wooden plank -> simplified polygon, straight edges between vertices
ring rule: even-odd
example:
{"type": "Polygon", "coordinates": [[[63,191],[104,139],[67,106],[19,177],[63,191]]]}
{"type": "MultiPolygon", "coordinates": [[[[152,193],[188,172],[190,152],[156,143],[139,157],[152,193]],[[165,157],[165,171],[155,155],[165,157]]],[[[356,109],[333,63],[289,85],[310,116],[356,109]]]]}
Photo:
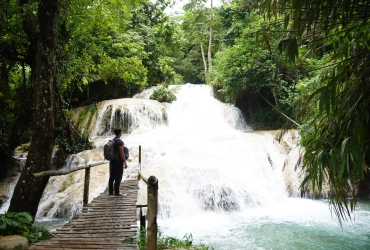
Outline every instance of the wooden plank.
{"type": "Polygon", "coordinates": [[[77,225],[68,227],[63,227],[55,231],[55,233],[59,232],[59,231],[76,229],[85,228],[110,228],[121,227],[132,228],[137,227],[136,221],[133,221],[131,218],[130,221],[122,222],[111,223],[107,223],[103,221],[95,223],[89,223],[81,225],[77,225]]]}
{"type": "Polygon", "coordinates": [[[103,227],[106,226],[122,225],[129,226],[136,225],[136,219],[132,217],[127,217],[127,219],[120,220],[114,221],[106,221],[103,219],[96,220],[92,221],[88,221],[84,220],[78,221],[80,223],[76,224],[76,223],[69,225],[61,227],[63,228],[57,229],[57,231],[66,228],[86,227],[97,225],[99,225],[103,227]]]}
{"type": "MultiPolygon", "coordinates": [[[[125,214],[129,215],[136,214],[136,208],[124,209],[126,208],[121,208],[110,209],[109,207],[109,210],[103,209],[99,207],[93,210],[83,210],[82,212],[87,215],[91,214],[94,215],[105,215],[107,216],[119,214],[125,214]]],[[[79,216],[75,216],[74,219],[82,216],[80,214],[79,216]]]]}
{"type": "MultiPolygon", "coordinates": [[[[122,229],[120,230],[116,229],[116,232],[112,232],[112,230],[82,230],[84,231],[72,230],[59,232],[58,234],[54,234],[56,235],[67,234],[82,235],[78,237],[83,237],[84,235],[101,234],[111,234],[113,235],[118,234],[116,235],[123,233],[127,233],[131,231],[131,230],[126,229],[122,229]]],[[[136,232],[135,230],[134,232],[136,232]]]]}
{"type": "MultiPolygon", "coordinates": [[[[73,229],[86,228],[86,227],[93,228],[108,228],[112,229],[124,227],[125,228],[137,228],[137,226],[138,225],[134,224],[115,222],[117,223],[106,224],[102,225],[101,223],[92,223],[80,225],[81,224],[76,224],[75,226],[71,227],[64,227],[57,230],[56,232],[73,229]]],[[[135,221],[133,222],[135,223],[135,221]]]]}
{"type": "Polygon", "coordinates": [[[107,190],[84,207],[80,213],[75,216],[72,220],[54,232],[55,238],[32,244],[29,249],[56,249],[73,250],[82,249],[86,250],[91,249],[114,249],[137,250],[137,241],[136,237],[138,232],[137,219],[137,207],[136,207],[138,188],[138,180],[125,180],[121,185],[120,192],[126,196],[109,196],[107,190]],[[133,238],[134,242],[130,243],[121,243],[126,238],[133,238]]]}
{"type": "Polygon", "coordinates": [[[74,230],[88,228],[92,229],[96,228],[100,228],[102,229],[106,228],[114,230],[114,229],[123,228],[129,229],[133,228],[137,228],[137,225],[131,224],[115,224],[109,225],[99,226],[99,224],[93,224],[95,225],[87,226],[89,225],[83,226],[79,226],[66,228],[64,227],[56,231],[55,233],[57,233],[61,231],[70,230],[74,230]]]}
{"type": "Polygon", "coordinates": [[[117,250],[137,250],[137,247],[133,246],[112,245],[101,246],[87,245],[78,245],[68,246],[62,247],[64,246],[57,246],[52,245],[48,246],[37,246],[37,248],[32,247],[28,249],[50,249],[69,250],[81,249],[88,250],[102,249],[117,250]]]}
{"type": "Polygon", "coordinates": [[[92,213],[86,212],[83,217],[81,217],[79,218],[83,221],[90,220],[99,220],[103,218],[108,219],[116,218],[117,220],[117,216],[119,218],[126,219],[127,217],[132,218],[132,217],[135,213],[118,212],[112,213],[92,213]],[[96,217],[99,216],[98,218],[96,217]]]}
{"type": "MultiPolygon", "coordinates": [[[[75,239],[71,239],[65,238],[64,240],[60,240],[47,242],[42,244],[42,245],[46,246],[47,245],[52,245],[57,242],[63,244],[64,246],[71,245],[101,245],[116,244],[120,244],[122,240],[116,241],[110,241],[99,239],[94,240],[96,241],[84,241],[82,240],[78,241],[75,239]]],[[[129,244],[133,244],[134,246],[134,242],[129,244]]]]}
{"type": "Polygon", "coordinates": [[[86,238],[88,237],[83,238],[83,237],[78,238],[68,237],[57,237],[59,238],[55,240],[51,240],[42,244],[54,244],[57,242],[77,243],[85,242],[106,244],[109,242],[121,243],[124,239],[129,238],[131,238],[136,235],[124,234],[122,235],[102,235],[99,237],[94,237],[86,238]],[[107,237],[113,237],[111,236],[115,236],[116,241],[106,241],[107,239],[107,237]]]}
{"type": "Polygon", "coordinates": [[[136,230],[137,228],[137,226],[131,225],[115,225],[111,227],[104,226],[106,227],[82,227],[68,228],[64,228],[54,232],[54,234],[58,234],[71,231],[83,231],[90,230],[94,231],[95,230],[99,230],[99,229],[103,231],[104,230],[136,230]]]}

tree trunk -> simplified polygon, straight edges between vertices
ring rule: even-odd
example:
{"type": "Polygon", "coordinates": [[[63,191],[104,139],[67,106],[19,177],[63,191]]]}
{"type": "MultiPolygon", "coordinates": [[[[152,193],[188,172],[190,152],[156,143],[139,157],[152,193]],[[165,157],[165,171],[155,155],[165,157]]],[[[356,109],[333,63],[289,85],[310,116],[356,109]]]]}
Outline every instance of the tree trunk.
{"type": "Polygon", "coordinates": [[[35,71],[34,107],[34,116],[33,135],[25,166],[17,184],[10,204],[9,211],[16,212],[27,211],[35,218],[41,197],[48,181],[49,177],[34,178],[31,174],[34,173],[49,170],[51,165],[51,160],[55,139],[53,94],[53,90],[55,75],[55,65],[57,38],[57,23],[59,12],[59,0],[40,0],[38,10],[38,18],[39,30],[37,44],[35,71]]]}
{"type": "Polygon", "coordinates": [[[280,104],[279,106],[278,92],[277,94],[278,84],[279,84],[277,80],[278,70],[278,66],[275,67],[274,78],[274,88],[273,86],[272,91],[274,98],[276,106],[276,108],[280,111],[281,111],[280,104]]]}
{"type": "Polygon", "coordinates": [[[211,71],[212,67],[212,48],[213,30],[213,0],[211,0],[210,17],[210,27],[209,38],[208,55],[208,72],[211,71]]]}
{"type": "MultiPolygon", "coordinates": [[[[9,73],[15,64],[16,63],[9,63],[7,64],[1,64],[0,67],[0,92],[2,95],[6,95],[10,94],[8,92],[10,88],[9,85],[9,73]]],[[[1,111],[3,111],[2,109],[1,111]]]]}
{"type": "Polygon", "coordinates": [[[90,104],[90,92],[89,85],[90,85],[88,81],[87,86],[87,103],[90,104]]]}
{"type": "Polygon", "coordinates": [[[200,45],[202,57],[204,65],[205,76],[206,76],[208,72],[207,67],[207,62],[205,56],[203,45],[202,41],[201,43],[200,41],[200,45]]]}

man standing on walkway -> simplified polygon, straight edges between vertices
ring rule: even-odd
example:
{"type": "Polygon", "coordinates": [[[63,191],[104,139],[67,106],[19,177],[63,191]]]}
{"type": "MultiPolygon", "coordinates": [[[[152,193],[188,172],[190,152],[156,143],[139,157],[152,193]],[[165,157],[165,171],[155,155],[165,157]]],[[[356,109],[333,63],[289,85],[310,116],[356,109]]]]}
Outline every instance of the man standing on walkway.
{"type": "Polygon", "coordinates": [[[122,196],[119,191],[120,185],[122,179],[124,168],[127,168],[127,164],[124,152],[124,142],[119,138],[122,136],[122,132],[120,128],[115,128],[114,132],[116,136],[114,139],[115,143],[114,148],[114,152],[117,156],[115,160],[110,161],[110,174],[108,186],[109,188],[109,195],[122,196]]]}

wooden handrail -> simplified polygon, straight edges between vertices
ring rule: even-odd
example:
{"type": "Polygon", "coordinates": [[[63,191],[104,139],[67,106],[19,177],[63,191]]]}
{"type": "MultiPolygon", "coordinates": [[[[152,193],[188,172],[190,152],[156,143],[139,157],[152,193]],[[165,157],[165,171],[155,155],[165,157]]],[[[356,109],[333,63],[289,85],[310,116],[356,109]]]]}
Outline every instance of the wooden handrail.
{"type": "MultiPolygon", "coordinates": [[[[138,180],[142,179],[147,185],[147,201],[148,205],[137,205],[137,207],[142,207],[147,206],[147,219],[148,223],[147,230],[147,243],[146,250],[157,250],[157,239],[158,227],[157,223],[158,201],[158,180],[155,176],[151,176],[147,177],[142,173],[141,168],[141,146],[139,146],[139,167],[138,180]]],[[[33,177],[37,178],[47,176],[58,176],[68,174],[85,168],[84,196],[83,197],[83,206],[87,205],[88,201],[89,192],[90,174],[90,168],[96,166],[104,164],[109,163],[109,161],[102,161],[92,164],[86,164],[77,166],[72,169],[62,170],[53,170],[40,172],[36,173],[32,173],[33,177]]]]}
{"type": "Polygon", "coordinates": [[[57,176],[64,175],[83,169],[85,169],[85,179],[84,183],[83,200],[83,206],[85,206],[88,204],[89,194],[90,174],[90,168],[93,167],[104,164],[109,163],[109,161],[102,161],[98,162],[95,162],[97,163],[87,165],[87,164],[77,166],[72,169],[60,170],[53,170],[40,172],[36,173],[32,173],[32,174],[35,178],[47,176],[57,176]]]}
{"type": "Polygon", "coordinates": [[[109,161],[101,161],[99,162],[95,162],[97,163],[87,165],[87,164],[77,166],[72,169],[53,170],[39,172],[37,173],[32,173],[32,174],[35,178],[49,176],[56,176],[68,174],[82,169],[86,169],[92,167],[93,167],[104,164],[109,163],[109,161]]]}

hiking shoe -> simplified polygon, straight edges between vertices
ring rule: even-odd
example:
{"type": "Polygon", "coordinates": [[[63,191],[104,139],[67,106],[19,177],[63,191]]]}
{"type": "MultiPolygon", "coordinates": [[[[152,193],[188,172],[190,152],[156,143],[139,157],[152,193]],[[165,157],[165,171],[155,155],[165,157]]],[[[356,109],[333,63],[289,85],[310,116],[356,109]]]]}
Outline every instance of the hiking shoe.
{"type": "Polygon", "coordinates": [[[119,193],[120,194],[115,194],[115,196],[123,196],[123,195],[119,193]]]}

